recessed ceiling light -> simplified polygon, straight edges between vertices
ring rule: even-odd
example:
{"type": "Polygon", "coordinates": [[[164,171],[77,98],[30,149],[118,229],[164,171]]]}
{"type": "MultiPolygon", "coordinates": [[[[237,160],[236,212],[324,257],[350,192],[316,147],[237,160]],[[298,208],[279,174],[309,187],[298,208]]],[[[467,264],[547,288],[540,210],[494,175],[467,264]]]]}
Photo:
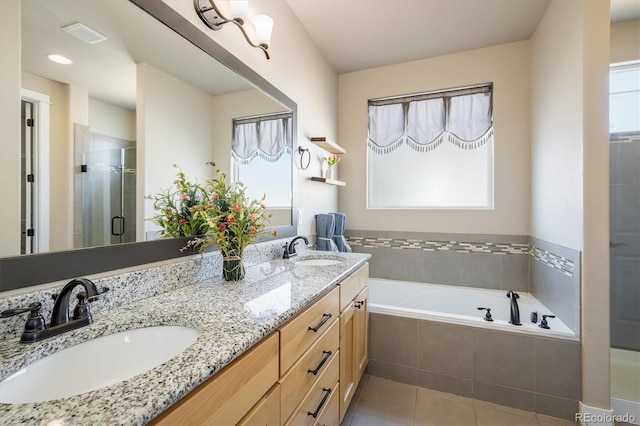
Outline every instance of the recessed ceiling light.
{"type": "Polygon", "coordinates": [[[46,56],[52,61],[61,64],[68,65],[73,63],[74,62],[70,59],[61,55],[53,54],[47,54],[46,56]]]}

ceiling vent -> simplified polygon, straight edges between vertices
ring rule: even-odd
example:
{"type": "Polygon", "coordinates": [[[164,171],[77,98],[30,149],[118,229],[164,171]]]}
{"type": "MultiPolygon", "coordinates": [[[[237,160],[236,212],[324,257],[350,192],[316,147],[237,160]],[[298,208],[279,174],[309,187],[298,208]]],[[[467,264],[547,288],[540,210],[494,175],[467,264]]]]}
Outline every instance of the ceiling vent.
{"type": "Polygon", "coordinates": [[[75,37],[89,44],[94,44],[102,41],[107,40],[107,37],[100,33],[81,23],[75,23],[62,28],[62,30],[75,37]]]}

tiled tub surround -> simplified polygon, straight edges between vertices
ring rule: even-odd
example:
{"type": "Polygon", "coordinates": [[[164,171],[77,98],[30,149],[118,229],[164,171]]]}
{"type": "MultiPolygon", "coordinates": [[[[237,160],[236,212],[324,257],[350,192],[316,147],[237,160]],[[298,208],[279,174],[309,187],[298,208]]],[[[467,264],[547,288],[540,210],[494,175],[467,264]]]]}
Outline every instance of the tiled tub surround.
{"type": "MultiPolygon", "coordinates": [[[[101,309],[94,309],[94,324],[33,344],[20,344],[17,337],[0,342],[0,381],[22,367],[56,351],[101,336],[133,328],[161,325],[179,325],[198,329],[202,333],[194,344],[172,360],[132,379],[105,388],[62,400],[28,404],[0,405],[0,424],[44,424],[56,420],[61,424],[85,425],[104,424],[144,424],[159,414],[271,332],[315,298],[325,293],[344,277],[356,270],[369,257],[361,254],[339,254],[331,253],[330,257],[341,256],[345,261],[335,265],[319,267],[299,265],[293,260],[277,259],[247,267],[246,279],[239,283],[225,282],[220,279],[216,256],[193,260],[166,267],[152,268],[147,271],[98,280],[98,285],[111,285],[111,291],[103,296],[101,309]],[[154,281],[155,285],[166,285],[163,292],[153,290],[154,285],[146,283],[147,279],[154,281]],[[191,268],[197,271],[189,278],[177,278],[176,274],[190,274],[191,268]],[[132,296],[139,291],[150,292],[144,297],[132,296]],[[204,282],[194,284],[187,280],[203,278],[204,282]]],[[[25,301],[15,297],[0,302],[2,309],[25,301]]]]}
{"type": "Polygon", "coordinates": [[[572,249],[527,236],[476,234],[463,234],[354,230],[346,230],[345,235],[354,252],[371,254],[370,277],[435,284],[439,284],[521,292],[529,292],[559,317],[576,335],[580,337],[580,252],[572,249]]]}
{"type": "Polygon", "coordinates": [[[579,342],[545,338],[387,315],[370,313],[370,354],[369,371],[371,375],[482,400],[551,416],[573,420],[581,397],[581,347],[579,342]]]}

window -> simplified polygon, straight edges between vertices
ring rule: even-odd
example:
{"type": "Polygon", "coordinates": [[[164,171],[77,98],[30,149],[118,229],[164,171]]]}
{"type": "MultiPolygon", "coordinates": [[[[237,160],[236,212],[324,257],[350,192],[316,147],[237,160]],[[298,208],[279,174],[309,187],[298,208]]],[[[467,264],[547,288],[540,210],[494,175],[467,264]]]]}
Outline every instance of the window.
{"type": "Polygon", "coordinates": [[[367,207],[373,209],[405,209],[470,208],[485,209],[493,207],[493,141],[492,84],[392,98],[370,100],[368,104],[368,121],[367,207]]]}
{"type": "Polygon", "coordinates": [[[292,195],[291,188],[292,117],[292,113],[280,113],[253,117],[233,119],[232,166],[232,181],[240,181],[246,186],[246,193],[249,197],[260,200],[264,195],[268,195],[267,203],[270,209],[288,209],[290,213],[292,195]]]}

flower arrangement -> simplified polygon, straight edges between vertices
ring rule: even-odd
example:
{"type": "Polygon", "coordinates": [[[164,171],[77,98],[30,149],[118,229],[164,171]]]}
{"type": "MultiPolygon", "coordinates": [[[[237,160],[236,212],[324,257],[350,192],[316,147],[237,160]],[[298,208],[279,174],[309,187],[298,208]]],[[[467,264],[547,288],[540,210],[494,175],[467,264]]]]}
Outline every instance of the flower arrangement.
{"type": "Polygon", "coordinates": [[[333,167],[335,165],[340,161],[340,157],[339,157],[336,155],[332,155],[328,157],[323,158],[325,159],[323,160],[326,161],[329,167],[333,167]]]}
{"type": "MultiPolygon", "coordinates": [[[[270,214],[266,213],[265,196],[260,200],[251,199],[245,194],[246,188],[240,181],[226,185],[226,174],[217,169],[215,178],[207,178],[203,185],[186,181],[181,170],[173,165],[180,170],[174,183],[176,190],[169,189],[157,195],[149,197],[154,200],[154,207],[158,212],[151,220],[163,228],[163,237],[182,236],[193,237],[182,250],[197,248],[201,254],[211,245],[217,245],[224,259],[223,271],[225,279],[235,281],[244,278],[244,268],[242,262],[242,255],[245,248],[256,240],[257,236],[264,233],[270,214]]],[[[274,230],[273,235],[278,235],[274,230]]]]}
{"type": "Polygon", "coordinates": [[[150,220],[162,228],[161,238],[170,238],[189,237],[206,234],[208,227],[207,218],[198,212],[207,205],[202,202],[207,199],[202,187],[197,184],[186,180],[185,175],[175,163],[173,167],[179,170],[173,183],[174,187],[168,188],[157,194],[145,197],[153,201],[153,208],[156,213],[150,220]]]}

